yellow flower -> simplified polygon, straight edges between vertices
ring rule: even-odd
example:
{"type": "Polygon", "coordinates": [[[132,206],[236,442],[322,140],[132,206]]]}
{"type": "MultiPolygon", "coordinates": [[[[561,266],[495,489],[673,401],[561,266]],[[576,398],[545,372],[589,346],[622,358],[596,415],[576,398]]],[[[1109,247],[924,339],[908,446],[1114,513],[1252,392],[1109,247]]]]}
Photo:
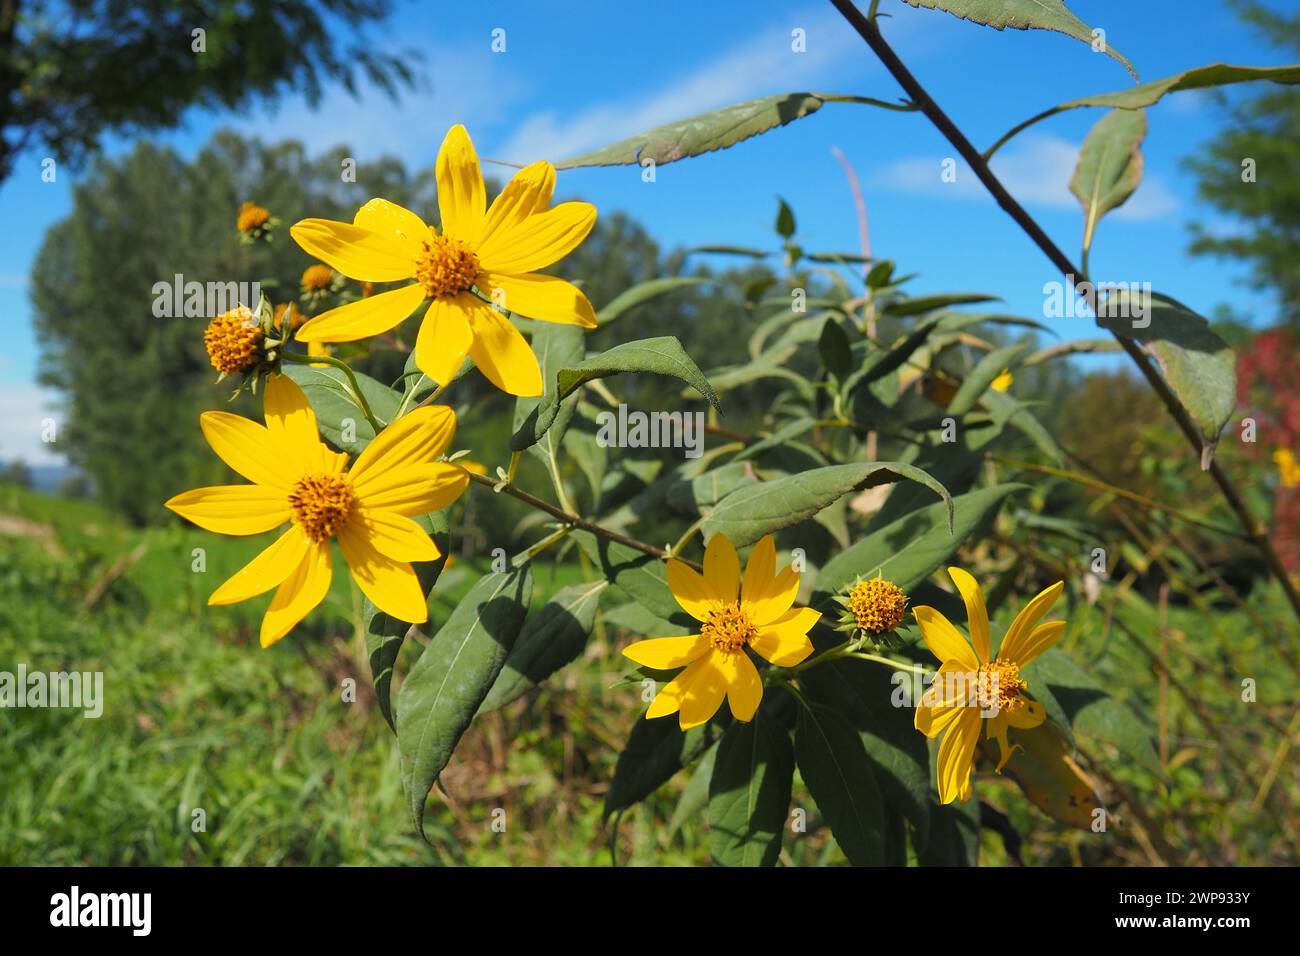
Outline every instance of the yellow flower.
{"type": "Polygon", "coordinates": [[[263,647],[276,643],[325,598],[332,579],[330,538],[336,538],[351,573],[363,593],[378,607],[396,619],[419,624],[427,620],[426,599],[410,561],[434,561],[440,552],[428,534],[409,517],[447,508],[465,489],[469,478],[460,467],[435,460],[451,440],[455,426],[455,412],[441,405],[414,409],[383,430],[347,469],[347,454],[333,451],[319,438],[316,417],[301,389],[289,378],[276,375],[266,379],[265,426],[227,412],[206,412],[199,419],[205,436],[218,457],[253,484],[205,487],[174,496],[165,506],[204,529],[228,535],[256,535],[291,522],[289,530],[213,593],[208,604],[224,606],[278,588],[262,621],[260,640],[263,647]]]}
{"type": "Polygon", "coordinates": [[[269,211],[253,202],[247,201],[241,205],[237,219],[237,229],[241,232],[250,233],[263,227],[271,218],[269,211]]]}
{"type": "Polygon", "coordinates": [[[932,685],[924,694],[915,714],[915,727],[930,739],[946,731],[938,756],[938,790],[942,804],[970,798],[972,768],[982,722],[987,721],[986,735],[999,743],[998,773],[1012,755],[1007,739],[1008,728],[1028,729],[1044,723],[1044,706],[1024,695],[1029,687],[1019,671],[1062,637],[1066,624],[1063,620],[1037,624],[1061,594],[1064,582],[1057,582],[1036,595],[1018,614],[1004,638],[996,658],[991,657],[989,623],[981,588],[971,575],[958,567],[947,569],[965,602],[971,643],[938,610],[924,605],[912,609],[927,647],[942,662],[932,685]]]}
{"type": "Polygon", "coordinates": [[[725,695],[735,719],[751,721],[761,701],[763,684],[746,647],[777,666],[790,667],[804,660],[814,649],[806,634],[821,616],[816,610],[792,607],[799,587],[799,574],[787,567],[777,574],[774,538],[768,534],[756,546],[748,562],[742,584],[738,554],[726,536],[715,534],[706,548],[703,577],[680,560],[668,560],[667,579],[676,601],[702,624],[699,634],[643,640],[623,649],[623,654],[638,664],[655,669],[686,667],[656,695],[645,716],[650,719],[678,712],[682,731],[706,723],[718,710],[725,695]]]}
{"type": "Polygon", "coordinates": [[[334,271],[329,266],[317,263],[307,267],[302,274],[300,281],[304,292],[319,292],[329,289],[334,279],[334,271]]]}
{"type": "Polygon", "coordinates": [[[273,324],[287,333],[300,327],[306,319],[305,315],[293,302],[287,302],[275,307],[273,315],[273,324]]]}
{"type": "Polygon", "coordinates": [[[1300,464],[1290,449],[1276,449],[1273,454],[1273,459],[1278,468],[1279,478],[1284,487],[1291,488],[1300,485],[1300,464]]]}
{"type": "Polygon", "coordinates": [[[894,630],[902,623],[907,605],[907,596],[895,583],[877,578],[857,581],[840,603],[845,607],[845,624],[851,623],[853,627],[877,635],[894,630]]]}
{"type": "Polygon", "coordinates": [[[535,273],[564,257],[586,238],[595,222],[596,209],[588,203],[568,202],[550,208],[556,172],[548,162],[538,162],[519,171],[488,209],[484,183],[475,150],[463,125],[449,130],[438,155],[436,173],[442,232],[438,233],[414,213],[380,198],[372,199],[358,211],[352,224],[320,219],[304,219],[292,227],[291,234],[303,249],[347,276],[362,282],[414,281],[401,288],[364,298],[316,316],[298,331],[299,341],[344,342],[378,335],[396,326],[418,308],[425,309],[415,348],[418,368],[441,386],[450,383],[468,354],[488,379],[508,393],[527,397],[543,394],[540,366],[527,342],[509,320],[470,289],[475,289],[504,309],[530,318],[595,328],[595,312],[581,289],[561,279],[535,273]]]}
{"type": "Polygon", "coordinates": [[[248,370],[261,361],[264,333],[253,317],[251,310],[245,306],[239,306],[214,318],[204,332],[204,344],[213,368],[223,376],[248,370]]]}
{"type": "Polygon", "coordinates": [[[1005,369],[992,381],[991,386],[994,390],[1005,393],[1010,388],[1014,381],[1014,376],[1007,370],[1005,369]]]}

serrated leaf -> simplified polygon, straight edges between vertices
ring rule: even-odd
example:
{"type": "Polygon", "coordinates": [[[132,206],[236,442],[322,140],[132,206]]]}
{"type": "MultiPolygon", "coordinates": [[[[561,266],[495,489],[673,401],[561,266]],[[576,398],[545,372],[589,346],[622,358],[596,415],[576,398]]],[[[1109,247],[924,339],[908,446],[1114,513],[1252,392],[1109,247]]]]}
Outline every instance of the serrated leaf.
{"type": "MultiPolygon", "coordinates": [[[[957,17],[1000,30],[1010,28],[1022,30],[1037,29],[1059,32],[1092,46],[1094,41],[1092,29],[1069,10],[1063,0],[903,0],[914,7],[941,10],[957,17]]],[[[1129,60],[1107,44],[1104,51],[1124,66],[1136,80],[1139,76],[1129,60]]]]}
{"type": "Polygon", "coordinates": [[[557,671],[577,658],[585,648],[594,623],[600,596],[608,584],[607,580],[600,580],[563,587],[544,605],[529,615],[489,693],[479,708],[479,713],[486,713],[504,706],[543,682],[557,671]]]}
{"type": "Polygon", "coordinates": [[[942,498],[951,518],[952,501],[946,489],[925,472],[913,466],[896,462],[872,462],[821,467],[775,480],[742,487],[725,497],[703,521],[701,527],[706,539],[721,532],[738,548],[754,543],[767,534],[796,524],[808,518],[849,492],[904,479],[918,482],[931,489],[942,498]]]}
{"type": "Polygon", "coordinates": [[[1085,218],[1083,245],[1085,257],[1092,244],[1097,224],[1106,213],[1122,205],[1141,184],[1144,162],[1140,147],[1147,133],[1147,120],[1143,111],[1113,110],[1095,124],[1084,141],[1069,187],[1082,206],[1085,218]]]}
{"type": "Polygon", "coordinates": [[[424,801],[498,675],[523,624],[531,598],[532,576],[530,564],[504,572],[486,574],[470,589],[412,667],[398,694],[396,727],[401,758],[402,778],[412,819],[422,836],[424,801]]]}
{"type": "Polygon", "coordinates": [[[883,866],[883,804],[864,746],[858,734],[845,720],[829,709],[801,707],[798,715],[794,751],[800,775],[841,849],[853,866],[883,866]]]}
{"type": "Polygon", "coordinates": [[[793,751],[788,733],[760,712],[750,723],[732,723],[720,743],[709,790],[710,847],[715,863],[726,866],[772,866],[778,858],[790,800],[794,766],[793,751]]]}

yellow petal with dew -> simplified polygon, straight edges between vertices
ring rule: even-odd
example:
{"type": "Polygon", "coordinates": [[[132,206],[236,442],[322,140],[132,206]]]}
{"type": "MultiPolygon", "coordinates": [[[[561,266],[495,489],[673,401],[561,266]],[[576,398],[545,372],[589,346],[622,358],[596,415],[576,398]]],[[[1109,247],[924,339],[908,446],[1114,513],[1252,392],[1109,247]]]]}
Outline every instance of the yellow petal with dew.
{"type": "Polygon", "coordinates": [[[414,278],[416,261],[411,257],[409,244],[393,235],[387,235],[349,223],[314,218],[301,220],[290,228],[291,237],[310,255],[324,262],[342,274],[358,281],[386,282],[414,278]]]}
{"type": "Polygon", "coordinates": [[[436,164],[437,193],[443,234],[468,242],[476,240],[483,222],[486,208],[486,191],[476,151],[464,126],[458,124],[449,130],[440,149],[436,164]]]}

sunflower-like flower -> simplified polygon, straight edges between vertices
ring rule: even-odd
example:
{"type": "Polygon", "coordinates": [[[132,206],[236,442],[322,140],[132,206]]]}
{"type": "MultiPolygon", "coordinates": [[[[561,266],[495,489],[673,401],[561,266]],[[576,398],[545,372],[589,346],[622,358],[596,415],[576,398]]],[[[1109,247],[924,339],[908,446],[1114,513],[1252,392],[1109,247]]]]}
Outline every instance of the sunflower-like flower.
{"type": "Polygon", "coordinates": [[[417,367],[437,383],[445,386],[456,376],[467,354],[494,385],[515,396],[538,396],[544,390],[538,361],[523,336],[496,307],[531,318],[595,328],[595,312],[582,290],[559,278],[536,273],[567,255],[584,240],[595,223],[596,209],[586,202],[566,202],[550,208],[556,172],[549,162],[537,162],[519,171],[489,208],[477,154],[463,125],[450,129],[437,156],[436,175],[442,231],[438,232],[411,211],[382,199],[372,199],[359,209],[351,224],[321,219],[305,219],[291,227],[291,235],[304,250],[350,278],[363,282],[414,281],[400,288],[370,296],[316,316],[297,332],[300,342],[348,342],[380,334],[399,324],[417,308],[425,308],[415,347],[417,367]]]}
{"type": "Polygon", "coordinates": [[[278,223],[278,219],[272,216],[268,210],[252,201],[244,201],[238,211],[236,226],[242,241],[251,242],[267,237],[278,223]]]}
{"type": "Polygon", "coordinates": [[[842,607],[838,629],[850,633],[866,633],[877,639],[897,628],[903,621],[907,605],[907,595],[893,582],[878,577],[874,579],[858,579],[845,595],[834,598],[842,607]]]}
{"type": "Polygon", "coordinates": [[[345,284],[345,278],[329,266],[321,263],[315,263],[304,270],[300,279],[301,295],[303,301],[309,305],[314,305],[324,301],[328,297],[341,291],[345,284]]]}
{"type": "Polygon", "coordinates": [[[761,701],[763,683],[747,651],[752,651],[776,666],[790,667],[804,660],[814,649],[806,634],[822,615],[811,608],[792,608],[799,586],[799,574],[788,567],[777,573],[775,544],[771,534],[761,539],[749,558],[742,583],[738,553],[725,535],[715,534],[706,546],[703,577],[682,561],[670,560],[667,566],[668,583],[678,604],[701,623],[700,634],[642,640],[623,649],[623,654],[639,665],[661,670],[686,666],[684,670],[659,691],[646,713],[647,719],[678,713],[682,731],[708,722],[718,710],[725,695],[735,719],[751,721],[761,701]]]}
{"type": "Polygon", "coordinates": [[[915,715],[915,728],[931,738],[945,733],[937,759],[939,796],[943,804],[971,797],[971,776],[981,725],[986,723],[986,736],[999,744],[1000,759],[996,769],[999,773],[1013,754],[1007,740],[1008,728],[1029,729],[1043,724],[1046,715],[1042,704],[1027,697],[1028,685],[1020,671],[1061,637],[1067,622],[1038,623],[1064,590],[1060,581],[1041,591],[1018,613],[1002,642],[996,657],[992,656],[987,612],[981,587],[970,574],[956,567],[947,569],[966,605],[970,642],[935,608],[920,605],[912,609],[926,644],[941,664],[931,687],[923,695],[915,715]]]}
{"type": "Polygon", "coordinates": [[[411,517],[446,508],[462,493],[469,480],[465,470],[437,459],[454,435],[455,413],[445,406],[418,407],[381,431],[348,469],[348,455],[332,451],[319,437],[316,416],[301,389],[289,378],[277,374],[266,379],[265,426],[228,412],[204,412],[199,422],[210,445],[222,461],[253,484],[203,487],[172,497],[165,506],[206,530],[229,535],[255,535],[291,523],[289,530],[210,595],[209,605],[231,604],[277,589],[261,624],[260,641],[265,648],[282,638],[326,597],[332,578],[330,540],[336,538],[352,575],[363,593],[381,610],[399,620],[420,624],[427,620],[427,601],[410,561],[434,561],[441,553],[431,538],[411,517]]]}
{"type": "Polygon", "coordinates": [[[245,306],[239,306],[213,318],[204,332],[204,345],[212,366],[220,375],[220,380],[229,375],[250,371],[264,360],[263,346],[265,335],[261,325],[254,316],[252,310],[245,306]]]}

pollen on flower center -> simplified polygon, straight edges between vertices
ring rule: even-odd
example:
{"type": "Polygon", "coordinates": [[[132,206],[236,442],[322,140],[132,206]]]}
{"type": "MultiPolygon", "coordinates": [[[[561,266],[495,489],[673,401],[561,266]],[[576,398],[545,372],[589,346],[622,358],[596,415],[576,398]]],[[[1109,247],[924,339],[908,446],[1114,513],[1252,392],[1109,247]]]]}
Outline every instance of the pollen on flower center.
{"type": "Polygon", "coordinates": [[[738,650],[752,641],[757,636],[757,629],[746,612],[737,603],[718,607],[708,612],[708,616],[701,628],[701,635],[708,639],[714,648],[730,651],[738,650]]]}
{"type": "Polygon", "coordinates": [[[350,483],[344,475],[325,474],[308,476],[300,479],[289,493],[288,499],[292,512],[293,521],[300,526],[311,541],[319,543],[336,534],[351,513],[356,498],[350,483]]]}
{"type": "Polygon", "coordinates": [[[893,582],[877,578],[858,582],[849,593],[846,604],[858,627],[875,634],[893,630],[902,622],[907,604],[907,595],[893,582]]]}
{"type": "Polygon", "coordinates": [[[428,296],[434,297],[468,289],[473,285],[481,270],[477,256],[467,245],[456,239],[444,235],[432,234],[422,244],[423,250],[416,261],[415,280],[425,287],[428,296]]]}
{"type": "Polygon", "coordinates": [[[251,311],[247,307],[241,306],[213,318],[204,333],[204,345],[214,369],[224,374],[232,374],[246,370],[257,362],[264,335],[259,325],[253,320],[251,311]]]}
{"type": "Polygon", "coordinates": [[[1006,661],[995,660],[981,668],[978,683],[978,702],[981,709],[996,709],[999,713],[1004,712],[1014,713],[1026,706],[1027,702],[1023,695],[1029,685],[1021,676],[1018,664],[1006,661]]]}

